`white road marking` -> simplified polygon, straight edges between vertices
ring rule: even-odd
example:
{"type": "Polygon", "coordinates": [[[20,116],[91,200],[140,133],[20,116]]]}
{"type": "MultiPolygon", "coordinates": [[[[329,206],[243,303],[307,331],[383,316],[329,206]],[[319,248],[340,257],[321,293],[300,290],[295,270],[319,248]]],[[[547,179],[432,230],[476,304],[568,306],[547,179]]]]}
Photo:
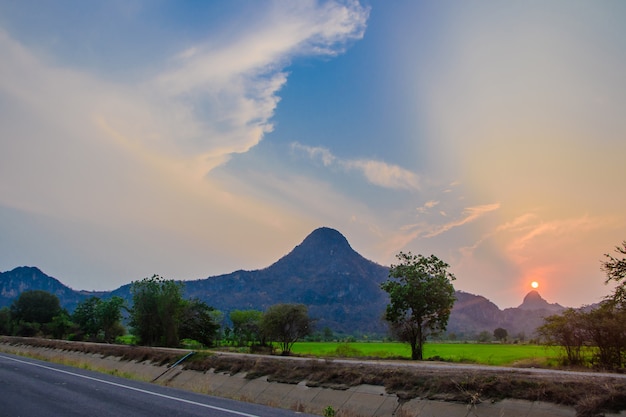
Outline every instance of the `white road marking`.
{"type": "Polygon", "coordinates": [[[247,417],[261,417],[256,415],[255,415],[215,406],[210,405],[175,397],[146,390],[108,381],[101,379],[83,375],[35,363],[0,355],[0,357],[9,360],[33,366],[42,368],[61,373],[81,378],[130,390],[167,399],[181,402],[202,407],[220,411],[236,415],[247,417]]]}

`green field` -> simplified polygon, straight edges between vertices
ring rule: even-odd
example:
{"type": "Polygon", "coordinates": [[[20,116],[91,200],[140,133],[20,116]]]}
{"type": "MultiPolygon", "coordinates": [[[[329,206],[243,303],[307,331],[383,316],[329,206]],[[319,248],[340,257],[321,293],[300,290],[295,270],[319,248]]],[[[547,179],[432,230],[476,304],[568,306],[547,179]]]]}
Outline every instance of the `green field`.
{"type": "MultiPolygon", "coordinates": [[[[556,362],[559,352],[558,348],[534,345],[502,344],[452,343],[426,343],[424,347],[424,359],[430,359],[462,363],[471,363],[506,366],[506,365],[523,364],[535,366],[547,366],[556,362]]],[[[300,355],[307,355],[323,357],[362,357],[395,358],[409,359],[411,355],[409,344],[386,342],[358,342],[350,343],[328,342],[298,342],[293,346],[292,353],[300,355]]]]}

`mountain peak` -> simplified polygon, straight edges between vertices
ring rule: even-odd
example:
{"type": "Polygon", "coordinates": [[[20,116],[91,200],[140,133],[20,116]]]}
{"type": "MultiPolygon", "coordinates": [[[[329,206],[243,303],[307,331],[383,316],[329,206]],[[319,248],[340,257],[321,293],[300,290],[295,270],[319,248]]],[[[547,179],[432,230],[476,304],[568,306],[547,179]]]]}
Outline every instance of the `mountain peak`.
{"type": "Polygon", "coordinates": [[[346,238],[337,230],[327,227],[320,227],[309,234],[298,247],[314,249],[321,247],[335,249],[348,249],[352,250],[346,238]]]}
{"type": "Polygon", "coordinates": [[[355,256],[361,257],[352,248],[345,237],[338,231],[334,229],[326,227],[320,227],[312,232],[298,245],[287,256],[292,259],[305,264],[312,263],[321,266],[327,263],[332,259],[342,258],[347,257],[351,258],[355,256]]]}
{"type": "Polygon", "coordinates": [[[269,268],[291,269],[294,270],[298,269],[318,272],[329,271],[355,272],[355,268],[363,262],[370,263],[352,248],[345,237],[341,233],[334,229],[327,227],[320,227],[312,232],[298,245],[288,254],[283,257],[269,268]]]}
{"type": "Polygon", "coordinates": [[[525,297],[522,304],[518,308],[525,310],[539,310],[543,309],[557,312],[562,310],[565,308],[555,303],[553,304],[549,303],[535,290],[531,290],[525,297]]]}

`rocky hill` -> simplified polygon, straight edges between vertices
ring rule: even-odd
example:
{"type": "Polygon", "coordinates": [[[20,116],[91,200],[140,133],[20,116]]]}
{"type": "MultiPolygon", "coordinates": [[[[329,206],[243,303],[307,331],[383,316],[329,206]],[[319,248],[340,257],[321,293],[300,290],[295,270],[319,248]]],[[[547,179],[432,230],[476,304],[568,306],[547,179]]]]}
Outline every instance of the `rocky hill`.
{"type": "Polygon", "coordinates": [[[318,320],[318,328],[328,327],[338,332],[350,333],[354,331],[382,333],[385,329],[381,316],[388,299],[379,286],[387,277],[389,269],[364,258],[351,248],[346,238],[334,229],[321,228],[314,231],[288,254],[267,268],[255,271],[239,271],[229,274],[185,283],[185,292],[188,297],[201,298],[222,311],[237,309],[255,309],[264,310],[271,305],[281,302],[302,303],[308,305],[310,315],[318,320]]]}
{"type": "MultiPolygon", "coordinates": [[[[336,230],[328,228],[319,228],[314,231],[289,253],[267,268],[253,271],[238,271],[228,274],[184,282],[185,297],[198,298],[226,313],[236,309],[252,309],[265,310],[268,306],[278,303],[302,303],[307,305],[311,316],[317,319],[318,329],[328,327],[337,333],[354,334],[372,333],[385,334],[386,326],[381,318],[388,300],[387,294],[380,289],[380,284],[388,278],[388,268],[367,260],[353,250],[344,236],[336,230]]],[[[449,321],[448,330],[461,338],[469,338],[483,331],[493,332],[496,327],[504,327],[511,336],[523,333],[530,338],[536,327],[542,323],[542,317],[562,311],[563,307],[548,303],[535,291],[530,292],[519,307],[502,310],[482,296],[456,291],[457,299],[449,321]]],[[[90,295],[106,296],[117,295],[130,301],[130,283],[109,293],[90,293],[73,290],[34,267],[21,267],[0,274],[0,307],[8,305],[24,290],[41,289],[56,294],[65,308],[72,311],[76,304],[90,295]]]]}
{"type": "Polygon", "coordinates": [[[74,309],[79,302],[86,298],[86,293],[73,290],[63,284],[58,280],[47,275],[35,267],[18,267],[10,271],[0,273],[0,307],[8,306],[23,292],[29,290],[43,290],[56,295],[59,299],[62,306],[71,311],[74,309]]]}
{"type": "Polygon", "coordinates": [[[484,297],[458,291],[456,293],[457,299],[449,320],[448,332],[453,332],[460,338],[467,338],[478,334],[483,331],[493,332],[493,330],[499,327],[506,329],[510,337],[517,338],[518,336],[533,337],[535,329],[544,323],[542,318],[562,312],[566,308],[556,304],[551,304],[544,300],[538,292],[534,290],[526,295],[522,304],[518,307],[501,310],[494,304],[484,297]]]}

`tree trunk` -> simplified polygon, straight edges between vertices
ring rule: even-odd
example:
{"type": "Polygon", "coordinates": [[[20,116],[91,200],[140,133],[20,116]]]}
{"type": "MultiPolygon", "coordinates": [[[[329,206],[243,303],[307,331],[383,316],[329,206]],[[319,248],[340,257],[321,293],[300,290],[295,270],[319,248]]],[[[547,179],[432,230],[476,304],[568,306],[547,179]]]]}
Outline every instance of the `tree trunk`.
{"type": "Polygon", "coordinates": [[[423,352],[422,345],[419,340],[414,340],[410,342],[411,348],[411,356],[412,360],[423,360],[423,352]]]}

